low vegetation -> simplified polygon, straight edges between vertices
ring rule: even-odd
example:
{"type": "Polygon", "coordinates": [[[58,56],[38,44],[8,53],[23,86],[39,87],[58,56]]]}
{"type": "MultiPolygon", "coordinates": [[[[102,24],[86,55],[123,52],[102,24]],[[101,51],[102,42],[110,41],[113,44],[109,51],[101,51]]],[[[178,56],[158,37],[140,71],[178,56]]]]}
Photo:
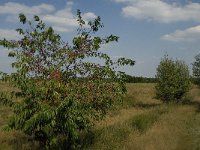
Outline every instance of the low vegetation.
{"type": "MultiPolygon", "coordinates": [[[[191,101],[187,104],[180,104],[172,103],[166,104],[154,98],[155,96],[155,84],[136,83],[138,84],[127,84],[127,95],[124,101],[123,105],[119,105],[109,111],[104,120],[96,122],[94,127],[86,134],[82,134],[79,145],[81,145],[80,149],[87,149],[95,150],[104,149],[108,150],[115,149],[155,150],[165,149],[169,150],[173,149],[177,150],[188,149],[195,150],[200,148],[200,133],[198,132],[200,129],[200,89],[196,86],[193,85],[187,96],[191,101]]],[[[2,105],[0,107],[1,122],[0,127],[1,128],[0,135],[0,149],[8,150],[10,149],[14,150],[23,149],[42,149],[38,142],[33,139],[33,137],[24,135],[21,131],[7,131],[3,130],[12,115],[11,109],[2,105]]],[[[0,83],[1,90],[9,90],[10,88],[6,83],[0,83]]]]}

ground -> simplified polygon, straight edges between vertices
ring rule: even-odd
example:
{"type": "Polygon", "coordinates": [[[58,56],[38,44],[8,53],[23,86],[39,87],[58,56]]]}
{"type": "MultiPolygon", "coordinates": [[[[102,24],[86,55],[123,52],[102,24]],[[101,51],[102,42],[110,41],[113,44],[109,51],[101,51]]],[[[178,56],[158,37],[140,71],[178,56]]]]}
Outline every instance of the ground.
{"type": "MultiPolygon", "coordinates": [[[[165,104],[155,98],[155,84],[148,83],[140,83],[136,84],[127,84],[128,91],[123,104],[116,107],[111,110],[103,121],[97,122],[94,127],[87,136],[84,137],[82,141],[84,145],[82,149],[101,150],[131,150],[129,149],[139,150],[200,150],[200,89],[196,86],[192,86],[190,91],[187,95],[185,104],[175,103],[165,104]]],[[[12,131],[8,132],[1,129],[0,134],[0,149],[6,150],[31,149],[39,149],[38,143],[33,141],[32,139],[17,131],[12,131]]],[[[0,128],[3,129],[12,114],[10,109],[0,105],[0,128]]],[[[6,84],[2,83],[0,85],[0,90],[9,90],[9,88],[6,84]]]]}

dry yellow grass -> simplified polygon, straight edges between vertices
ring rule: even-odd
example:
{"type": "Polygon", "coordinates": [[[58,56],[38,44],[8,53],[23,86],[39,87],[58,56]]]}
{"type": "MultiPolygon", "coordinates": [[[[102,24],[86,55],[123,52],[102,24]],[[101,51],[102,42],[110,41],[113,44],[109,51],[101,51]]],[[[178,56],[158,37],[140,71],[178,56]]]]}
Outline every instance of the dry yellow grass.
{"type": "MultiPolygon", "coordinates": [[[[128,82],[127,87],[128,104],[131,103],[131,104],[136,107],[131,107],[119,109],[117,113],[115,112],[110,112],[103,121],[97,123],[96,127],[104,127],[112,125],[118,123],[123,122],[132,117],[139,114],[150,110],[141,108],[148,108],[161,104],[162,102],[154,98],[155,96],[155,84],[147,83],[137,83],[133,84],[128,82]]],[[[125,101],[124,103],[126,103],[125,101]]]]}
{"type": "Polygon", "coordinates": [[[144,104],[161,104],[161,102],[159,100],[155,99],[155,84],[151,83],[128,83],[127,86],[127,95],[132,97],[138,102],[140,102],[144,104]]]}
{"type": "Polygon", "coordinates": [[[200,104],[200,88],[196,85],[192,85],[192,87],[189,93],[189,97],[191,98],[193,102],[199,102],[200,104]]]}
{"type": "Polygon", "coordinates": [[[112,112],[106,116],[106,118],[102,121],[98,122],[95,127],[95,128],[99,128],[111,126],[115,124],[119,124],[122,123],[127,120],[131,117],[132,117],[141,113],[145,111],[140,109],[134,108],[129,108],[127,109],[123,109],[119,110],[119,111],[116,115],[116,112],[114,116],[112,113],[112,112]]]}
{"type": "Polygon", "coordinates": [[[190,106],[184,106],[182,107],[174,107],[170,112],[165,115],[162,116],[159,121],[155,123],[153,127],[148,130],[145,134],[141,134],[135,133],[131,134],[127,140],[126,145],[125,143],[124,149],[145,150],[182,150],[186,149],[191,148],[191,139],[190,135],[185,129],[187,128],[187,124],[189,124],[190,119],[194,114],[194,108],[190,106]]]}
{"type": "MultiPolygon", "coordinates": [[[[154,98],[155,96],[155,84],[144,84],[138,83],[136,84],[127,84],[128,93],[123,106],[120,106],[109,112],[105,119],[97,123],[93,129],[92,134],[87,138],[92,143],[87,143],[87,139],[84,149],[99,150],[133,150],[195,150],[200,149],[200,90],[197,86],[193,86],[188,96],[192,101],[188,104],[171,104],[167,105],[154,98]],[[136,122],[139,124],[134,124],[136,122]]],[[[39,149],[38,143],[34,142],[30,138],[19,132],[14,131],[10,132],[0,131],[0,149],[6,150],[21,149],[39,149]]],[[[0,128],[1,130],[12,114],[9,108],[0,105],[0,128]]],[[[4,83],[0,83],[0,90],[9,91],[10,87],[4,83]]]]}
{"type": "Polygon", "coordinates": [[[193,86],[188,96],[192,100],[190,104],[185,105],[181,104],[171,104],[167,105],[155,99],[155,91],[154,84],[143,84],[140,83],[136,84],[128,84],[128,96],[135,101],[135,107],[131,107],[126,109],[121,109],[117,115],[109,115],[105,120],[100,123],[100,126],[96,126],[97,128],[96,138],[91,146],[90,146],[85,149],[91,149],[95,150],[104,149],[108,149],[141,150],[193,150],[200,149],[200,114],[198,113],[199,109],[200,95],[200,90],[197,86],[193,86]],[[168,112],[159,117],[157,121],[152,123],[145,132],[141,132],[129,125],[129,121],[133,119],[135,115],[136,116],[143,114],[147,116],[153,111],[157,112],[156,109],[164,110],[167,106],[168,112]],[[100,129],[100,131],[97,130],[100,129]]]}
{"type": "MultiPolygon", "coordinates": [[[[125,145],[124,144],[124,149],[145,150],[183,150],[194,149],[199,148],[197,144],[199,140],[195,138],[194,134],[199,134],[197,133],[192,133],[192,130],[199,129],[200,127],[199,127],[194,123],[199,123],[200,119],[195,119],[200,115],[196,112],[199,108],[195,106],[197,105],[194,103],[195,105],[169,105],[170,110],[168,114],[163,115],[159,121],[151,128],[144,134],[139,134],[136,132],[130,135],[125,145]],[[195,120],[196,122],[193,121],[195,120]]],[[[200,102],[200,91],[198,87],[194,85],[193,85],[188,95],[191,99],[191,103],[196,102],[200,102]]]]}
{"type": "Polygon", "coordinates": [[[9,84],[4,82],[0,81],[0,91],[4,92],[8,92],[12,90],[16,91],[19,89],[9,86],[9,84]]]}

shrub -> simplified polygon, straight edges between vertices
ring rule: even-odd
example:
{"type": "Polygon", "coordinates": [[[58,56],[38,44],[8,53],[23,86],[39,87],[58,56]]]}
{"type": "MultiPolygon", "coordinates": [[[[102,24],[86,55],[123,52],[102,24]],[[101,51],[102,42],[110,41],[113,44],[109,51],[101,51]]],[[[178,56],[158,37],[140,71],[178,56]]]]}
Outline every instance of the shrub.
{"type": "Polygon", "coordinates": [[[156,77],[157,79],[156,92],[157,97],[166,102],[173,101],[179,101],[184,97],[186,93],[189,89],[190,85],[190,79],[188,66],[182,61],[178,60],[175,61],[165,56],[161,61],[157,69],[157,73],[156,77]]]}
{"type": "Polygon", "coordinates": [[[192,68],[193,72],[193,77],[194,75],[193,81],[194,83],[200,86],[200,55],[199,53],[196,57],[195,55],[195,61],[192,65],[194,66],[192,68]]]}
{"type": "Polygon", "coordinates": [[[79,27],[77,36],[73,38],[72,46],[62,40],[60,36],[54,32],[53,27],[46,27],[42,20],[38,16],[34,16],[34,22],[27,20],[26,16],[22,14],[18,15],[21,23],[28,25],[29,29],[16,29],[22,35],[22,39],[15,41],[5,39],[0,41],[0,45],[14,50],[9,53],[9,57],[14,57],[16,61],[11,65],[17,71],[9,75],[2,72],[3,80],[8,82],[13,86],[19,89],[10,93],[1,93],[0,98],[1,102],[12,107],[15,114],[11,120],[8,126],[12,129],[20,130],[27,134],[35,137],[35,139],[48,148],[62,147],[65,149],[78,147],[78,142],[80,135],[90,129],[95,121],[101,119],[105,116],[107,110],[115,101],[122,100],[123,95],[126,91],[124,80],[124,73],[119,71],[114,71],[118,66],[129,65],[134,65],[134,61],[130,59],[120,58],[114,62],[107,54],[100,51],[101,44],[107,44],[111,42],[118,41],[118,37],[113,35],[108,36],[103,38],[95,35],[98,30],[103,27],[100,16],[94,20],[87,22],[82,19],[79,9],[77,15],[79,27]],[[100,59],[105,62],[100,64],[90,61],[92,57],[96,60],[100,59]],[[21,101],[15,101],[16,96],[21,101]]]}

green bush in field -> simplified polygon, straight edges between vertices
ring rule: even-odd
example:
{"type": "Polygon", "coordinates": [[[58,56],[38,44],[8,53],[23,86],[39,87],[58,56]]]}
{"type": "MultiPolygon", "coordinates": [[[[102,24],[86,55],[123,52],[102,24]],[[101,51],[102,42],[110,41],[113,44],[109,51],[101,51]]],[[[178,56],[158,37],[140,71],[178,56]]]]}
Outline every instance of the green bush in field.
{"type": "Polygon", "coordinates": [[[118,41],[118,37],[113,35],[103,37],[95,36],[97,31],[103,27],[100,17],[88,22],[84,21],[81,16],[81,12],[77,10],[77,21],[79,25],[78,34],[73,39],[72,46],[62,40],[60,36],[54,32],[53,27],[46,27],[42,20],[38,16],[34,16],[34,22],[28,21],[25,15],[21,14],[19,16],[20,21],[29,29],[17,29],[18,33],[22,35],[22,39],[15,41],[5,39],[0,41],[0,45],[14,50],[9,53],[9,57],[14,57],[16,61],[11,65],[17,71],[9,75],[2,72],[3,80],[8,82],[13,86],[20,90],[7,93],[1,93],[0,98],[0,102],[10,106],[14,110],[14,115],[9,124],[9,128],[23,131],[24,133],[32,136],[47,148],[55,149],[59,147],[65,149],[78,148],[80,135],[89,130],[95,121],[101,119],[105,116],[108,108],[117,100],[122,100],[123,95],[126,91],[124,73],[119,71],[115,71],[118,66],[129,65],[134,65],[134,61],[130,59],[120,58],[114,61],[105,53],[100,50],[101,46],[109,43],[118,41]],[[91,58],[105,62],[101,64],[95,63],[91,58]],[[16,98],[21,99],[16,102],[16,98]]]}
{"type": "Polygon", "coordinates": [[[200,86],[200,55],[199,53],[196,57],[195,55],[195,61],[192,65],[194,66],[192,68],[193,72],[194,80],[193,78],[194,83],[200,86]]]}
{"type": "Polygon", "coordinates": [[[156,79],[157,77],[156,93],[157,98],[159,98],[163,101],[167,102],[172,101],[180,101],[185,95],[189,90],[190,84],[190,79],[188,66],[185,63],[185,62],[179,60],[175,60],[175,61],[165,56],[161,61],[157,69],[157,72],[156,79]]]}

